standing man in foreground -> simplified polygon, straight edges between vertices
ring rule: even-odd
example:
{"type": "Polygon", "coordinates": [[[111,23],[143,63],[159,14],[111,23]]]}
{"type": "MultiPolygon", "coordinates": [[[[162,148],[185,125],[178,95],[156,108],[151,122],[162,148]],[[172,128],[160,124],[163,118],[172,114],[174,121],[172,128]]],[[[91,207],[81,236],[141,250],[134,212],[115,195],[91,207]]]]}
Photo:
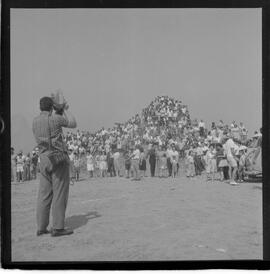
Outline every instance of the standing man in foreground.
{"type": "Polygon", "coordinates": [[[62,109],[53,113],[54,108],[56,111],[56,105],[51,97],[44,97],[40,99],[40,115],[33,119],[33,132],[40,151],[40,181],[37,205],[37,236],[44,234],[51,233],[47,228],[49,224],[50,209],[52,208],[52,223],[51,236],[60,236],[72,234],[73,230],[65,229],[65,214],[68,198],[70,178],[69,175],[69,161],[67,151],[67,147],[63,139],[63,134],[62,127],[70,128],[74,128],[77,126],[76,121],[72,114],[68,110],[68,106],[66,102],[62,105],[62,109]],[[63,158],[68,160],[63,161],[59,164],[55,161],[51,161],[50,157],[51,152],[55,152],[63,158]]]}

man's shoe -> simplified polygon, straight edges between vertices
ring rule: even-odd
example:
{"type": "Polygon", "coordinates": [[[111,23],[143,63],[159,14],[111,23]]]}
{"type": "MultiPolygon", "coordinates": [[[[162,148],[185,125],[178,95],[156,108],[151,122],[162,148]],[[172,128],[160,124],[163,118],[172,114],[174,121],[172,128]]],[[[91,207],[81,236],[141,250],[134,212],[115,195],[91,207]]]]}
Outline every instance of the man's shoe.
{"type": "Polygon", "coordinates": [[[50,232],[50,231],[46,229],[44,230],[38,230],[37,232],[37,236],[40,236],[44,234],[49,234],[50,232]]]}
{"type": "Polygon", "coordinates": [[[73,230],[69,229],[52,229],[51,234],[52,237],[55,237],[68,235],[73,234],[73,230]]]}

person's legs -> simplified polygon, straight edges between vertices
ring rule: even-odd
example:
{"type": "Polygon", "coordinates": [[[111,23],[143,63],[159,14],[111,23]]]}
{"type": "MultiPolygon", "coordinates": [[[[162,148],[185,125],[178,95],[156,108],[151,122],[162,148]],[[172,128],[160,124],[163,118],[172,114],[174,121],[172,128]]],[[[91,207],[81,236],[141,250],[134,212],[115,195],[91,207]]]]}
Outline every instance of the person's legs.
{"type": "Polygon", "coordinates": [[[241,166],[239,166],[238,173],[239,180],[240,182],[243,181],[243,167],[241,166]]]}
{"type": "Polygon", "coordinates": [[[237,164],[236,160],[232,157],[227,157],[227,159],[231,169],[231,174],[230,178],[231,180],[231,184],[237,184],[235,183],[237,168],[237,164]]]}
{"type": "Polygon", "coordinates": [[[23,171],[19,171],[19,181],[23,181],[22,182],[24,181],[23,175],[23,171]]]}
{"type": "Polygon", "coordinates": [[[172,174],[172,164],[169,158],[167,160],[167,164],[169,176],[169,178],[172,174]]]}
{"type": "Polygon", "coordinates": [[[30,182],[31,178],[30,169],[30,165],[28,165],[27,168],[27,178],[30,182]]]}
{"type": "Polygon", "coordinates": [[[53,225],[53,229],[64,229],[65,213],[68,199],[69,189],[69,165],[68,163],[64,163],[56,169],[56,170],[52,175],[53,198],[52,203],[52,211],[53,225]]]}
{"type": "Polygon", "coordinates": [[[224,180],[229,180],[229,168],[230,167],[226,166],[224,167],[223,168],[223,176],[224,180]]]}
{"type": "Polygon", "coordinates": [[[134,171],[135,175],[134,173],[135,180],[140,180],[139,167],[139,160],[134,160],[134,171]]]}
{"type": "Polygon", "coordinates": [[[33,165],[33,179],[35,180],[36,179],[37,171],[37,166],[35,165],[33,165]]]}
{"type": "Polygon", "coordinates": [[[232,181],[235,181],[236,177],[237,169],[238,171],[237,167],[233,167],[232,174],[232,179],[231,177],[232,181]]]}
{"type": "Polygon", "coordinates": [[[42,231],[46,230],[49,223],[50,209],[53,196],[52,185],[51,177],[47,170],[50,166],[51,165],[47,156],[41,154],[40,159],[41,157],[40,166],[40,181],[38,194],[37,205],[37,210],[36,214],[37,220],[37,225],[38,231],[42,231]]]}
{"type": "Polygon", "coordinates": [[[16,181],[19,182],[20,181],[20,177],[18,176],[20,176],[20,172],[18,171],[16,171],[16,181]]]}

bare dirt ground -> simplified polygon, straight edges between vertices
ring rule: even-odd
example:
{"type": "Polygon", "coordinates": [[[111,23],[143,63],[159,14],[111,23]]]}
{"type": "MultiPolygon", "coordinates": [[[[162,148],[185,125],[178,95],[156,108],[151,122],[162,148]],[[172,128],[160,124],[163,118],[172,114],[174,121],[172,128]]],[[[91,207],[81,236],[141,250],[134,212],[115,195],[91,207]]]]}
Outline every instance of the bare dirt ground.
{"type": "Polygon", "coordinates": [[[174,179],[145,178],[138,183],[124,178],[84,179],[71,186],[68,207],[66,215],[66,225],[75,230],[73,235],[53,238],[49,235],[36,237],[35,210],[38,185],[38,181],[19,183],[12,184],[12,261],[96,261],[185,260],[221,260],[244,259],[262,259],[262,183],[244,183],[238,186],[233,186],[220,182],[211,183],[200,178],[188,179],[182,176],[174,179]]]}

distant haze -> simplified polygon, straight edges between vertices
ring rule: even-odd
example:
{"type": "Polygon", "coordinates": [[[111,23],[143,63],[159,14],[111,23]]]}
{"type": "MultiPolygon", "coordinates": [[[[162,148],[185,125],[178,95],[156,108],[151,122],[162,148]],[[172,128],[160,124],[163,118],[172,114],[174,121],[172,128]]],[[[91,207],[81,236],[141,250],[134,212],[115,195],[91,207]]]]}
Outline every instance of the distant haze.
{"type": "Polygon", "coordinates": [[[261,127],[262,117],[261,105],[262,79],[262,52],[261,9],[114,9],[110,10],[106,9],[11,9],[11,88],[12,144],[17,150],[22,148],[26,152],[35,145],[31,130],[32,118],[39,114],[39,99],[61,87],[77,120],[79,129],[93,131],[103,127],[112,127],[115,122],[124,122],[143,109],[158,95],[167,95],[180,100],[188,106],[192,118],[202,118],[209,124],[220,119],[228,123],[235,121],[244,123],[251,134],[261,127]]]}

